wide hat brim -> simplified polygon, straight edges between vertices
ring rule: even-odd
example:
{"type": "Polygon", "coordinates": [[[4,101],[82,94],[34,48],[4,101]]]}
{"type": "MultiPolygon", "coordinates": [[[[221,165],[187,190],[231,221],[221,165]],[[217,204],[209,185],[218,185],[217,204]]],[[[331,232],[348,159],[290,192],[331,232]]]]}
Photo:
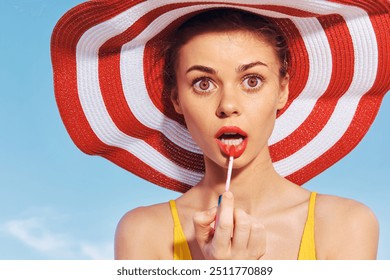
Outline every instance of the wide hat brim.
{"type": "Polygon", "coordinates": [[[287,105],[279,114],[269,143],[271,156],[277,172],[297,184],[303,184],[335,163],[351,151],[360,141],[367,132],[377,113],[383,97],[390,88],[389,70],[390,36],[389,2],[385,0],[361,1],[315,1],[311,0],[277,1],[147,1],[116,0],[112,1],[92,1],[81,4],[70,10],[59,20],[52,34],[51,49],[56,99],[61,116],[69,134],[77,146],[87,154],[102,156],[131,172],[155,184],[173,190],[184,192],[199,182],[204,173],[203,156],[186,129],[181,116],[175,113],[167,96],[163,95],[162,59],[159,41],[186,19],[195,13],[213,8],[228,7],[246,10],[273,18],[288,38],[291,53],[292,77],[290,83],[290,97],[287,105]]]}

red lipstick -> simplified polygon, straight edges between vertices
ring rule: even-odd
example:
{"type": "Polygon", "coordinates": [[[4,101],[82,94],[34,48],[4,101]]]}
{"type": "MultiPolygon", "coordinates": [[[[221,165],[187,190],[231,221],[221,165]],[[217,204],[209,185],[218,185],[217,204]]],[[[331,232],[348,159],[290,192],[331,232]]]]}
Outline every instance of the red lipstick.
{"type": "Polygon", "coordinates": [[[240,157],[245,150],[247,143],[247,133],[238,127],[236,126],[225,126],[218,130],[215,136],[217,144],[222,152],[228,157],[232,156],[236,158],[240,157]]]}

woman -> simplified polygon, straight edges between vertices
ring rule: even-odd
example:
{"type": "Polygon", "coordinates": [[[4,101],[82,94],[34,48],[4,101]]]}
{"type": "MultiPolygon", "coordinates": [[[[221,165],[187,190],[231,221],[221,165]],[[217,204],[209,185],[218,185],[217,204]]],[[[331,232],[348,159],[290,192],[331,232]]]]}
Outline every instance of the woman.
{"type": "MultiPolygon", "coordinates": [[[[187,240],[192,259],[297,259],[310,201],[310,192],[284,179],[274,169],[267,144],[275,122],[277,111],[283,109],[287,101],[289,76],[284,66],[287,62],[280,59],[287,57],[285,42],[272,26],[250,15],[232,11],[218,10],[203,14],[193,19],[176,34],[177,41],[182,42],[181,36],[187,37],[181,47],[174,46],[178,61],[171,62],[175,67],[176,85],[171,89],[176,112],[183,115],[189,132],[204,154],[205,175],[199,183],[175,201],[184,235],[187,240]],[[231,192],[225,192],[220,206],[219,221],[214,230],[212,225],[217,215],[216,201],[219,195],[224,192],[228,159],[223,146],[219,145],[224,137],[243,137],[245,142],[238,145],[228,145],[239,149],[246,143],[243,154],[235,159],[231,183],[231,192]]],[[[354,201],[322,195],[318,199],[316,214],[316,227],[315,236],[318,258],[325,259],[350,258],[375,258],[378,239],[378,224],[370,210],[354,201]]],[[[169,259],[173,256],[171,244],[175,243],[172,231],[174,227],[168,203],[133,210],[126,214],[119,225],[116,238],[116,258],[169,259]],[[139,231],[132,230],[136,224],[139,231]]]]}
{"type": "MultiPolygon", "coordinates": [[[[156,91],[159,67],[156,50],[164,50],[165,90],[170,95],[171,105],[161,96],[163,112],[184,125],[203,155],[204,167],[195,156],[192,162],[195,168],[204,169],[204,174],[196,184],[175,201],[135,209],[127,213],[118,225],[115,249],[117,259],[339,259],[375,259],[378,241],[378,224],[373,214],[366,206],[351,200],[325,195],[317,195],[284,178],[275,170],[275,159],[281,156],[268,147],[277,117],[281,115],[297,96],[289,97],[290,76],[295,77],[299,71],[288,72],[289,56],[286,40],[276,25],[263,17],[229,9],[218,9],[202,13],[190,19],[191,13],[187,12],[182,25],[175,31],[174,25],[178,23],[171,19],[172,24],[145,45],[143,67],[153,70],[144,77],[149,94],[156,91]],[[224,191],[228,164],[230,156],[234,157],[230,191],[224,191]],[[165,42],[167,34],[173,34],[174,42],[166,49],[160,47],[161,36],[165,42]],[[222,193],[222,200],[217,208],[217,199],[222,193]],[[173,113],[169,108],[173,108],[184,120],[173,113]]],[[[110,65],[112,50],[121,47],[120,63],[126,59],[125,49],[136,50],[133,46],[126,46],[123,42],[127,31],[130,38],[136,32],[142,39],[142,30],[136,30],[136,20],[132,29],[125,29],[99,47],[99,72],[116,72],[110,65]]],[[[174,156],[176,147],[167,141],[173,137],[162,123],[160,132],[166,137],[159,138],[168,148],[156,147],[162,154],[170,152],[174,163],[180,160],[174,156]]],[[[115,87],[115,82],[100,82],[104,104],[115,103],[120,108],[123,104],[109,95],[104,95],[105,86],[115,87]]],[[[106,157],[137,174],[137,167],[128,167],[120,155],[104,151],[106,157]]],[[[98,130],[94,125],[104,121],[83,109],[94,132],[98,130]]],[[[134,127],[131,131],[116,120],[115,125],[127,134],[136,133],[134,127]]],[[[160,185],[173,188],[166,179],[156,180],[160,185]]],[[[141,138],[155,144],[154,136],[145,135],[141,138]]],[[[146,19],[156,12],[157,8],[141,18],[146,19]]],[[[78,81],[79,92],[83,89],[83,81],[78,81]]],[[[126,80],[122,77],[123,88],[126,92],[126,80]]],[[[192,157],[182,152],[178,157],[192,157]]],[[[131,111],[137,118],[136,108],[131,111]]],[[[117,141],[106,138],[103,142],[117,141]]],[[[279,21],[279,27],[287,22],[279,21]]],[[[154,103],[160,102],[150,97],[154,103]]],[[[330,24],[324,20],[323,25],[330,24]]],[[[294,144],[301,140],[296,138],[294,144]]]]}

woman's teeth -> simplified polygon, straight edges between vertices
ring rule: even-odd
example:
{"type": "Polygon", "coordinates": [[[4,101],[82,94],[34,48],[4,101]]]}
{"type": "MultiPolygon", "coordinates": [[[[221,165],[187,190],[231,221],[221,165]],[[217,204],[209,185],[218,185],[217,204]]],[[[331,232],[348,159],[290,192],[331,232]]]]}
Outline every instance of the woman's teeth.
{"type": "Polygon", "coordinates": [[[223,139],[222,137],[221,142],[225,144],[225,145],[232,146],[232,145],[236,146],[240,145],[243,141],[243,138],[233,139],[223,139]]]}

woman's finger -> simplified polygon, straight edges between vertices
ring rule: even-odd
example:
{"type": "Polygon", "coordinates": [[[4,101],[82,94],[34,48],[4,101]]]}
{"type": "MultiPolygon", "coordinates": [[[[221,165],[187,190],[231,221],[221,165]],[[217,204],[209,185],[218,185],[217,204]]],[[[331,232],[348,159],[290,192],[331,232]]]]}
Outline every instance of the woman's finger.
{"type": "Polygon", "coordinates": [[[266,232],[265,228],[263,224],[256,220],[254,220],[251,225],[250,235],[249,237],[247,250],[247,255],[249,259],[258,259],[265,254],[266,250],[266,232]]]}
{"type": "Polygon", "coordinates": [[[233,234],[233,219],[234,203],[234,199],[233,194],[229,191],[222,193],[222,200],[218,208],[217,219],[213,241],[213,247],[218,249],[219,253],[226,252],[230,251],[232,232],[233,234]]]}
{"type": "Polygon", "coordinates": [[[232,241],[232,252],[234,252],[234,258],[246,255],[248,248],[248,241],[251,233],[251,229],[253,218],[249,215],[242,209],[234,209],[234,231],[232,241]]]}

